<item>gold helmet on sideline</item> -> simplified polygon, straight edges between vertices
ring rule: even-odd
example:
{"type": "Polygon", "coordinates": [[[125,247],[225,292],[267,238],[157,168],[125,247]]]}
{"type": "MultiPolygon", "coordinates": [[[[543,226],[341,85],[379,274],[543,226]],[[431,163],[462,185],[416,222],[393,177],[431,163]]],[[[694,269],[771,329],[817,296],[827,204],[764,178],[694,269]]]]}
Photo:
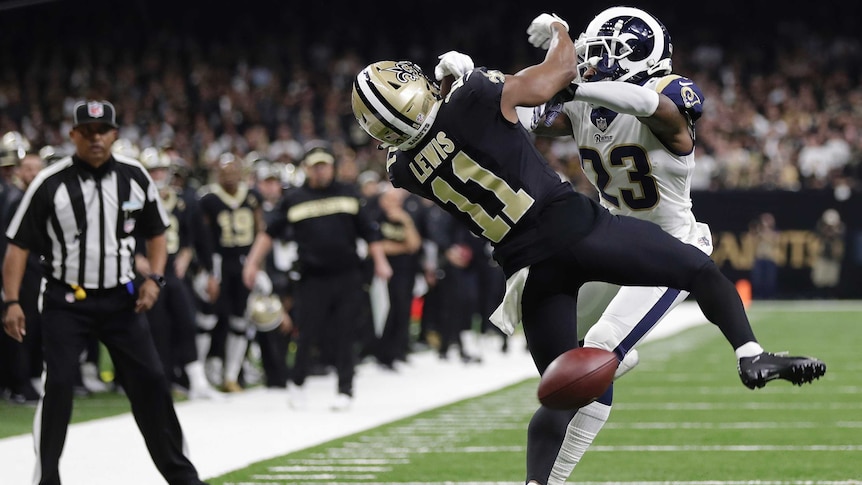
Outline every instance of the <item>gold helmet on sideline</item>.
{"type": "Polygon", "coordinates": [[[128,138],[120,138],[115,140],[111,148],[112,154],[119,155],[138,160],[140,153],[140,148],[128,138]]]}
{"type": "Polygon", "coordinates": [[[280,299],[277,295],[269,295],[253,294],[249,296],[248,307],[248,319],[256,328],[259,332],[269,332],[279,327],[282,322],[283,316],[283,305],[280,299]]]}
{"type": "Polygon", "coordinates": [[[152,170],[160,168],[170,168],[171,162],[169,155],[154,147],[149,147],[140,152],[140,160],[141,162],[147,170],[152,170]]]}
{"type": "Polygon", "coordinates": [[[30,149],[30,143],[22,134],[16,131],[10,131],[3,135],[2,139],[0,139],[0,166],[5,167],[18,165],[30,149]]]}
{"type": "Polygon", "coordinates": [[[264,332],[269,332],[279,327],[282,322],[284,309],[280,298],[273,293],[272,281],[264,271],[258,271],[255,281],[255,284],[249,296],[247,304],[246,316],[251,323],[256,327],[257,331],[264,332]]]}
{"type": "Polygon", "coordinates": [[[170,184],[173,174],[171,159],[169,155],[160,149],[153,147],[148,147],[141,151],[140,156],[140,160],[143,166],[150,172],[156,186],[160,190],[164,189],[170,184]],[[161,169],[167,171],[162,174],[157,175],[153,171],[161,169]]]}
{"type": "Polygon", "coordinates": [[[358,74],[353,86],[352,97],[352,109],[357,121],[368,134],[385,145],[404,150],[414,147],[429,131],[441,103],[439,87],[424,75],[420,67],[411,61],[381,61],[369,65],[358,74]]]}
{"type": "Polygon", "coordinates": [[[64,154],[62,147],[56,147],[52,145],[45,145],[40,149],[38,153],[40,158],[41,158],[49,165],[67,156],[67,154],[64,154]]]}

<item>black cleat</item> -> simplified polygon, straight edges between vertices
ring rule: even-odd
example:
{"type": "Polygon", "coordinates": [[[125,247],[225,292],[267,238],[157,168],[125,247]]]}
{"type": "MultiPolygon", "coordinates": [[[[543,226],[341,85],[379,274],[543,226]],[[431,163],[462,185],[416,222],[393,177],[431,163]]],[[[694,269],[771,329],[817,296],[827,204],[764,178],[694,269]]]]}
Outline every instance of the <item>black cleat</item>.
{"type": "Polygon", "coordinates": [[[756,356],[741,358],[738,362],[738,371],[743,384],[751,389],[762,388],[770,381],[777,379],[783,379],[800,386],[819,378],[825,374],[826,366],[824,362],[814,358],[797,356],[793,357],[781,354],[764,352],[756,356]]]}

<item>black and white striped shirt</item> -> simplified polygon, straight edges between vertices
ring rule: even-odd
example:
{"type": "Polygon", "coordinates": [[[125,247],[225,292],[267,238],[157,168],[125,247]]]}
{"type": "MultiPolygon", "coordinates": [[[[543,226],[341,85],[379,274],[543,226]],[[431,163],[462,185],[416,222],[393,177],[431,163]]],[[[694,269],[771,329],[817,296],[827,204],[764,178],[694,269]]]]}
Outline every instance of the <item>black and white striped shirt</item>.
{"type": "Polygon", "coordinates": [[[67,157],[42,170],[28,188],[6,232],[7,238],[16,245],[45,257],[46,276],[70,285],[79,285],[86,289],[108,289],[123,285],[134,279],[135,236],[147,239],[163,233],[168,225],[169,219],[161,203],[157,188],[141,164],[130,158],[115,155],[96,170],[76,157],[67,157]]]}

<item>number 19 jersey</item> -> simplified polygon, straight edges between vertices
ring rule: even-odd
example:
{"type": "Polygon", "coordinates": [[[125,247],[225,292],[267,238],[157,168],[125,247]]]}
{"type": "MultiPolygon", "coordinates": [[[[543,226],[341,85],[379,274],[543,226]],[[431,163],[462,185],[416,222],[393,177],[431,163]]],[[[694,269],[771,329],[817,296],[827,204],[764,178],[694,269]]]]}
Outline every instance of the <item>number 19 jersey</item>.
{"type": "Polygon", "coordinates": [[[545,258],[586,234],[592,226],[598,205],[586,197],[575,193],[571,185],[563,181],[537,151],[528,133],[517,123],[508,122],[499,109],[505,76],[498,71],[481,68],[469,72],[455,82],[442,104],[431,129],[417,146],[407,151],[391,151],[386,165],[394,186],[403,187],[434,202],[470,228],[473,233],[491,242],[494,247],[494,256],[507,274],[545,258]]]}

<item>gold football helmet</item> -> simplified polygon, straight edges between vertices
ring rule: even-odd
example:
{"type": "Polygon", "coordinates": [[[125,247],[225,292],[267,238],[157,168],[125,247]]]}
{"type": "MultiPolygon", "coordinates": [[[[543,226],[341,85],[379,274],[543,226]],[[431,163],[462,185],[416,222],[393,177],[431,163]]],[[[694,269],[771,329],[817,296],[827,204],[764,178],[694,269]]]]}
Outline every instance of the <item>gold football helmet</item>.
{"type": "Polygon", "coordinates": [[[16,131],[10,131],[3,135],[0,141],[0,166],[16,166],[24,157],[30,149],[30,143],[22,134],[16,131]]]}
{"type": "Polygon", "coordinates": [[[403,150],[412,148],[422,139],[431,127],[441,102],[439,87],[426,77],[419,66],[409,61],[381,61],[369,65],[358,74],[354,83],[352,95],[352,108],[357,121],[367,133],[387,146],[403,150]]]}
{"type": "Polygon", "coordinates": [[[167,187],[173,177],[172,165],[170,156],[165,152],[154,147],[149,147],[142,150],[140,154],[140,160],[142,164],[151,174],[158,189],[161,190],[167,187]],[[153,172],[158,169],[162,169],[166,170],[165,175],[161,174],[157,175],[153,172]]]}
{"type": "Polygon", "coordinates": [[[119,138],[112,144],[111,150],[113,154],[132,158],[137,160],[140,155],[140,148],[128,138],[119,138]]]}
{"type": "Polygon", "coordinates": [[[140,152],[140,160],[141,162],[147,170],[152,170],[160,168],[170,168],[171,164],[170,156],[155,147],[149,147],[140,152]]]}
{"type": "Polygon", "coordinates": [[[283,317],[283,306],[279,297],[273,294],[265,295],[257,293],[252,293],[249,298],[247,307],[248,317],[249,321],[261,332],[268,332],[278,328],[282,321],[283,317]]]}

